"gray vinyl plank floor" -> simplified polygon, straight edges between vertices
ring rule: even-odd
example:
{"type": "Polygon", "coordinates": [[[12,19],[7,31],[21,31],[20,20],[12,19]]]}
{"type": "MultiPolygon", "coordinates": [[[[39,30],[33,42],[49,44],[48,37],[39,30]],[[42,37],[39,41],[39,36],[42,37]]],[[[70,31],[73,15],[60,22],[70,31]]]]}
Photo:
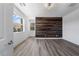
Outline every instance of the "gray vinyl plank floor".
{"type": "Polygon", "coordinates": [[[61,39],[35,39],[34,37],[30,37],[16,47],[14,50],[14,55],[17,56],[79,56],[79,46],[65,40],[61,39]]]}

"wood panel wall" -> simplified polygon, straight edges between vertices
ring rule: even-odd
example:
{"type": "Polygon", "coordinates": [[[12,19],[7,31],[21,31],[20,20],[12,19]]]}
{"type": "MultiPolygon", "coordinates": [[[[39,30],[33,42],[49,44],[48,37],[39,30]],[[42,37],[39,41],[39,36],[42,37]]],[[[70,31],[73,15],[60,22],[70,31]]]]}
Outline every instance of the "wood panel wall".
{"type": "Polygon", "coordinates": [[[58,37],[56,38],[61,37],[62,37],[62,17],[36,17],[36,37],[56,37],[54,38],[58,37]]]}

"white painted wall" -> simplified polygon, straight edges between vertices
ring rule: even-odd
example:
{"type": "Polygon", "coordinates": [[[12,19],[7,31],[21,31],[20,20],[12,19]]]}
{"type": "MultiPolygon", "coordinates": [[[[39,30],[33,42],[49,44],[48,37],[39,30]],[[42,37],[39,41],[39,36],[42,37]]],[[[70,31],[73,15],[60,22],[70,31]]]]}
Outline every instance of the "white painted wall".
{"type": "Polygon", "coordinates": [[[24,29],[24,31],[22,32],[14,32],[14,47],[15,47],[22,42],[27,38],[29,37],[28,24],[27,20],[28,20],[26,16],[27,15],[25,15],[15,6],[14,10],[15,12],[14,11],[15,14],[20,16],[23,17],[24,21],[23,19],[24,29]]]}
{"type": "Polygon", "coordinates": [[[64,39],[69,41],[75,44],[78,44],[79,46],[79,9],[76,10],[69,14],[63,17],[63,35],[64,39]]]}
{"type": "Polygon", "coordinates": [[[28,36],[28,32],[17,32],[15,33],[14,34],[14,48],[16,46],[25,40],[28,36]]]}

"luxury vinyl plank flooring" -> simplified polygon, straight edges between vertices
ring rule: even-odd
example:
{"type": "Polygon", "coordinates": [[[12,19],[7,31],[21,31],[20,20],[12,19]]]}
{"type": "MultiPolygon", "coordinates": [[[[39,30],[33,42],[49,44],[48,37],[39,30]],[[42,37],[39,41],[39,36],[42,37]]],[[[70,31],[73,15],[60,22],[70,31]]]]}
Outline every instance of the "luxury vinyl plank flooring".
{"type": "Polygon", "coordinates": [[[24,42],[17,46],[14,50],[14,55],[17,56],[79,56],[79,46],[69,42],[62,39],[42,39],[44,40],[40,39],[36,39],[33,37],[29,37],[29,38],[24,41],[24,42]]]}

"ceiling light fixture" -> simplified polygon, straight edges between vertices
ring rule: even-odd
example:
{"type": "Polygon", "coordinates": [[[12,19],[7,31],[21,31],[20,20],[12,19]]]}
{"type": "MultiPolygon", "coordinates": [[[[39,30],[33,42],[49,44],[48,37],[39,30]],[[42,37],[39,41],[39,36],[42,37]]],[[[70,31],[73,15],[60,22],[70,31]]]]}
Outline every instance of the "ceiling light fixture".
{"type": "Polygon", "coordinates": [[[44,6],[48,9],[52,9],[50,8],[54,7],[54,3],[45,3],[44,6]]]}

